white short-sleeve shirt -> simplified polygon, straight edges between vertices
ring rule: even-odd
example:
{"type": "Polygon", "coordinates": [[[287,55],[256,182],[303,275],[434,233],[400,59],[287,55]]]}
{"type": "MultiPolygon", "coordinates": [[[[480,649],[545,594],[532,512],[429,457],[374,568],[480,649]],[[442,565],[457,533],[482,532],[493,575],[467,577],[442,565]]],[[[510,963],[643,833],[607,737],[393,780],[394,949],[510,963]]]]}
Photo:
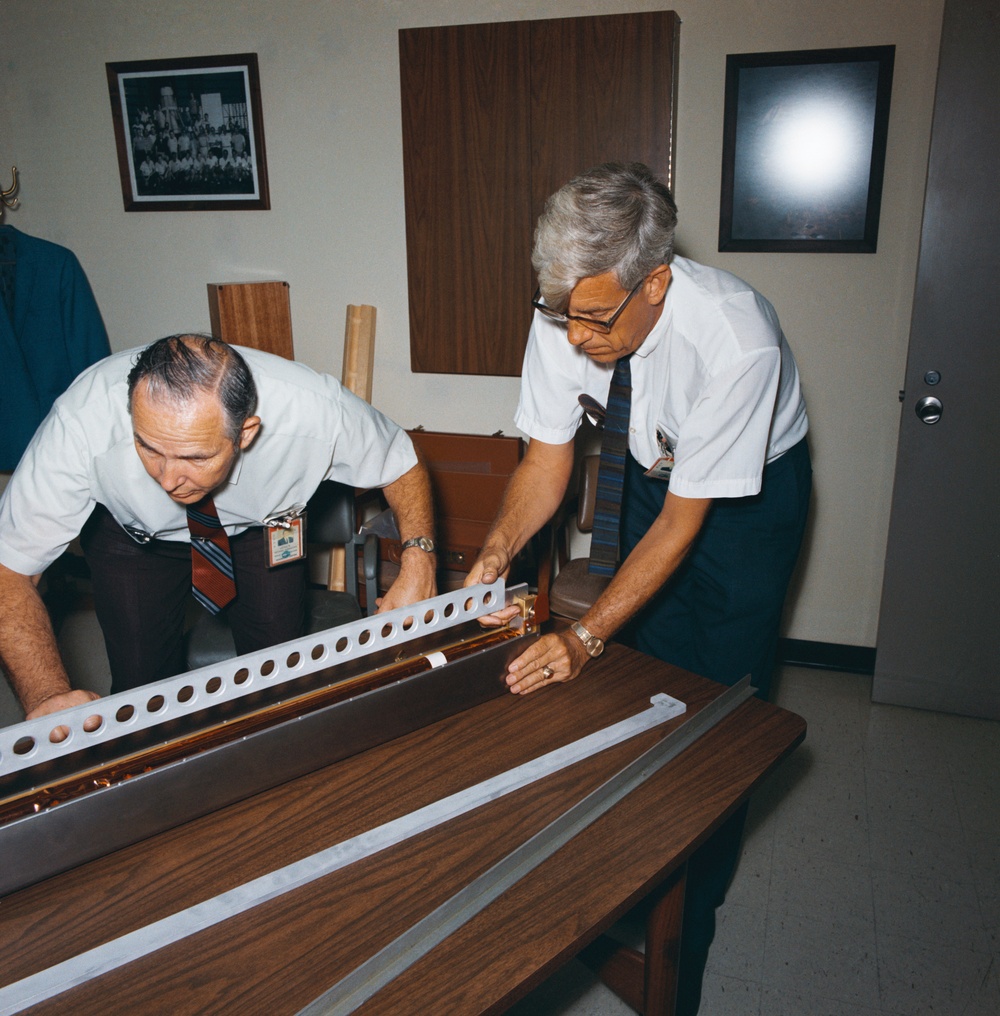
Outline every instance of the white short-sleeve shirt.
{"type": "MultiPolygon", "coordinates": [[[[83,526],[97,502],[104,505],[124,528],[134,533],[177,542],[189,540],[185,506],[174,503],[145,470],[135,449],[127,399],[127,376],[141,349],[111,355],[81,374],[55,404],[27,448],[0,501],[0,563],[23,575],[39,574],[61,554],[83,526]]],[[[238,455],[230,477],[213,495],[221,522],[230,536],[307,503],[321,481],[328,478],[364,488],[386,486],[409,470],[418,461],[411,441],[403,429],[327,375],[317,373],[305,365],[253,349],[239,348],[253,375],[258,391],[257,413],[262,428],[250,447],[238,455]]]]}
{"type": "MultiPolygon", "coordinates": [[[[660,319],[631,358],[632,394],[629,447],[634,458],[648,470],[667,445],[675,457],[669,484],[673,493],[690,498],[739,497],[759,493],[764,465],[780,456],[805,436],[808,424],[796,363],[770,303],[746,283],[731,274],[676,256],[671,264],[672,274],[660,319]]],[[[568,341],[566,328],[536,312],[525,353],[520,400],[514,422],[528,437],[557,445],[572,440],[583,416],[577,398],[584,393],[606,405],[614,365],[597,363],[568,341]]]]}

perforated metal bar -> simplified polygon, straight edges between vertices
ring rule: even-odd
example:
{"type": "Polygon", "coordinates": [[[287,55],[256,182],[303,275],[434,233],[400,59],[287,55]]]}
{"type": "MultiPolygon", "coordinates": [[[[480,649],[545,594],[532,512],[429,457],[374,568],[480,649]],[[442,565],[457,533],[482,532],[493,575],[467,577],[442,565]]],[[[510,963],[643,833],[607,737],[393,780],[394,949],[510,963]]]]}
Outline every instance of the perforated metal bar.
{"type": "Polygon", "coordinates": [[[198,711],[303,677],[322,669],[364,657],[494,612],[507,602],[516,589],[506,590],[502,579],[491,585],[482,584],[446,593],[417,604],[382,613],[295,640],[198,669],[0,730],[0,776],[7,775],[198,711]],[[66,727],[70,733],[63,741],[51,742],[50,733],[57,727],[66,727]],[[84,730],[85,721],[97,715],[101,722],[95,731],[84,730]]]}

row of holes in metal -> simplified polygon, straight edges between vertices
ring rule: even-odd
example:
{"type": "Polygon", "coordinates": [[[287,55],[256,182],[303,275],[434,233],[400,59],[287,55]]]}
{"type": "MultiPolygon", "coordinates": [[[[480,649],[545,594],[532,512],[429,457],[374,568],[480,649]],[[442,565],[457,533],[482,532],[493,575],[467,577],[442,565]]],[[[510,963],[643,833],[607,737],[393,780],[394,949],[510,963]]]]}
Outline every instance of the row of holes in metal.
{"type": "MultiPolygon", "coordinates": [[[[117,723],[124,726],[134,722],[139,710],[133,703],[127,703],[120,706],[114,715],[117,723]]],[[[199,698],[193,684],[185,684],[177,691],[176,700],[179,705],[191,707],[199,698]]],[[[35,737],[26,736],[17,740],[13,747],[14,754],[23,758],[36,750],[35,737]]],[[[223,677],[213,675],[204,682],[204,693],[210,697],[217,696],[225,687],[223,677]]],[[[146,713],[156,715],[165,709],[166,701],[163,695],[155,694],[146,702],[146,713]]],[[[272,680],[278,674],[278,664],[268,658],[259,667],[259,677],[272,680]]],[[[333,654],[343,657],[353,648],[351,638],[342,635],[333,645],[333,654]]],[[[94,737],[103,730],[107,721],[100,713],[94,713],[84,722],[99,721],[93,730],[82,730],[85,736],[94,737]]],[[[251,672],[245,667],[238,670],[232,677],[233,685],[249,687],[252,682],[251,672]]],[[[329,654],[326,644],[321,642],[311,648],[309,655],[313,661],[320,662],[329,654]]],[[[397,634],[396,625],[388,621],[383,625],[379,634],[383,642],[390,642],[397,634]]],[[[301,653],[295,651],[284,662],[288,671],[298,670],[304,662],[301,653]]],[[[368,648],[374,636],[373,629],[364,627],[357,637],[357,646],[368,648]]],[[[435,609],[424,612],[423,627],[434,627],[441,618],[435,609]]],[[[458,608],[454,602],[448,602],[440,613],[447,620],[452,620],[458,608]]],[[[408,617],[398,626],[405,632],[410,632],[418,620],[414,617],[408,617]]],[[[466,614],[472,613],[476,607],[475,597],[468,597],[463,606],[466,614]]],[[[60,742],[67,745],[73,738],[74,731],[70,728],[68,736],[60,742]]],[[[488,591],[483,602],[488,606],[492,601],[493,593],[488,591]]],[[[59,727],[50,732],[50,740],[59,741],[54,735],[59,727]]]]}

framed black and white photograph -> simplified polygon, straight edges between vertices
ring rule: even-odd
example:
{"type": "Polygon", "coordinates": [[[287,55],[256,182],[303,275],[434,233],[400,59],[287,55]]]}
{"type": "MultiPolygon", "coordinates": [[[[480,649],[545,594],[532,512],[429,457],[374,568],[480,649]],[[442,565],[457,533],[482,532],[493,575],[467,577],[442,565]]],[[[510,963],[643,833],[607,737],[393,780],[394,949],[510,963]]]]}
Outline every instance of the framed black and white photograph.
{"type": "Polygon", "coordinates": [[[853,48],[727,55],[719,251],[830,252],[872,252],[876,251],[895,46],[853,48]]]}
{"type": "Polygon", "coordinates": [[[125,211],[226,210],[261,210],[270,208],[258,69],[256,54],[110,63],[106,65],[125,211]]]}

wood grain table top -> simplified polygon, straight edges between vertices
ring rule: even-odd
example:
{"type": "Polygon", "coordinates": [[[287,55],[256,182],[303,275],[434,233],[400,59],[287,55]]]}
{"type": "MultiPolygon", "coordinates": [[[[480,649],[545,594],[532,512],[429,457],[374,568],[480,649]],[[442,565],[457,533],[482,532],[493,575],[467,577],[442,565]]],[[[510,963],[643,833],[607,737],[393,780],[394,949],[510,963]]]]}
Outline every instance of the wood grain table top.
{"type": "MultiPolygon", "coordinates": [[[[506,695],[11,895],[0,901],[0,984],[8,984],[454,793],[644,710],[653,694],[665,692],[688,704],[687,714],[502,798],[37,1005],[30,1013],[91,1014],[296,1013],[723,692],[723,687],[614,644],[575,681],[522,698],[506,695]]],[[[528,992],[662,882],[805,736],[804,719],[753,698],[745,702],[619,803],[364,1004],[359,1013],[498,1013],[528,992]]]]}

